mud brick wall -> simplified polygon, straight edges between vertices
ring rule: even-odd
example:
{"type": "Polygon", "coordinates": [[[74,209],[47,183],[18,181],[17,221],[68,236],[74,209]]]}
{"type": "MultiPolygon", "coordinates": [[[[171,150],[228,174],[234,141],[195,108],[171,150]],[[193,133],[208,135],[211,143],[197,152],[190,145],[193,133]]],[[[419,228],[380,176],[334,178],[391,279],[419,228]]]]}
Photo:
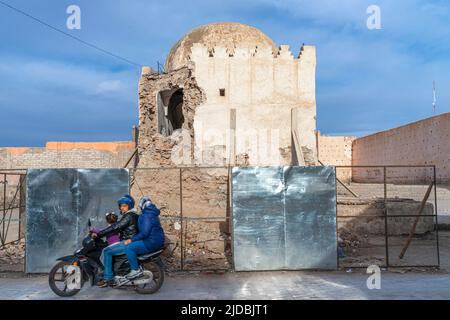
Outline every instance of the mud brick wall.
{"type": "MultiPolygon", "coordinates": [[[[450,129],[450,113],[445,113],[440,115],[426,119],[357,139],[353,141],[353,165],[436,165],[437,183],[449,183],[450,181],[450,129]]],[[[402,169],[391,169],[388,173],[390,183],[413,183],[432,180],[432,170],[420,168],[404,168],[402,169]]],[[[382,182],[383,176],[382,168],[353,169],[353,181],[358,182],[382,182]]]]}
{"type": "MultiPolygon", "coordinates": [[[[317,136],[318,146],[318,158],[324,165],[343,166],[352,166],[352,144],[356,137],[338,136],[325,136],[320,134],[320,131],[317,136]]],[[[337,168],[336,175],[337,173],[337,178],[346,183],[351,182],[352,176],[352,169],[341,168],[337,168]]]]}
{"type": "Polygon", "coordinates": [[[48,142],[45,147],[21,148],[0,148],[0,169],[17,169],[40,168],[114,168],[123,167],[135,148],[135,144],[129,140],[124,142],[48,142]]]}
{"type": "Polygon", "coordinates": [[[192,169],[173,168],[137,169],[134,173],[135,178],[131,192],[134,197],[138,198],[145,194],[151,197],[154,202],[161,210],[161,220],[169,245],[166,255],[167,262],[170,269],[178,271],[181,267],[181,259],[185,270],[194,269],[229,269],[231,264],[231,237],[229,225],[229,185],[227,168],[211,169],[196,168],[192,169]]]}

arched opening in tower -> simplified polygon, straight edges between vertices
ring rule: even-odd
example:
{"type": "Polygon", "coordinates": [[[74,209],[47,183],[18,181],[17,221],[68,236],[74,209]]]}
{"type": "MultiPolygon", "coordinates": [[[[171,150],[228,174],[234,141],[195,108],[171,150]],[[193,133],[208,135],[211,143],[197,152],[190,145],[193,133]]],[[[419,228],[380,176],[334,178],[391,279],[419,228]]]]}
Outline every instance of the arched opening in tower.
{"type": "Polygon", "coordinates": [[[172,128],[172,132],[177,129],[181,129],[184,122],[184,118],[182,110],[183,108],[183,89],[179,89],[173,93],[170,99],[168,107],[168,113],[167,117],[169,122],[170,123],[172,128]]]}
{"type": "Polygon", "coordinates": [[[158,129],[159,133],[165,136],[171,136],[175,130],[182,128],[184,122],[183,107],[183,89],[179,88],[169,90],[160,91],[157,97],[158,123],[158,129]]]}

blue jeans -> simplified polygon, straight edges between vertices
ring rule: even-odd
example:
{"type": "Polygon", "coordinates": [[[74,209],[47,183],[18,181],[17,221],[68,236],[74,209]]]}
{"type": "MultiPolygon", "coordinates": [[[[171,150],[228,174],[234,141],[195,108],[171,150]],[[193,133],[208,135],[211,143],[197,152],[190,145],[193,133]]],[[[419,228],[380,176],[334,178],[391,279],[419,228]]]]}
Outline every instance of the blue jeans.
{"type": "Polygon", "coordinates": [[[114,278],[113,269],[112,271],[113,265],[113,256],[125,254],[125,248],[124,241],[119,241],[121,242],[114,243],[114,244],[107,247],[103,250],[104,260],[104,273],[103,278],[106,280],[110,280],[114,278]]]}
{"type": "Polygon", "coordinates": [[[137,256],[138,255],[149,253],[152,251],[148,250],[143,241],[137,241],[129,244],[130,245],[125,246],[125,252],[127,256],[130,266],[132,270],[137,270],[139,269],[139,265],[138,261],[137,256]]]}

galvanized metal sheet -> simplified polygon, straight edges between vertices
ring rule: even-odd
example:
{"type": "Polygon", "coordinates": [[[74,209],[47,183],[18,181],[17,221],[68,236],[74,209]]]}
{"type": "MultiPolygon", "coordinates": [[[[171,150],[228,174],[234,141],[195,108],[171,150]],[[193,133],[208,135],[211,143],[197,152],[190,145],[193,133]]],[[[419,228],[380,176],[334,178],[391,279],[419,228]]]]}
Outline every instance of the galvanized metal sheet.
{"type": "Polygon", "coordinates": [[[243,167],[241,168],[233,168],[232,174],[233,200],[233,222],[234,228],[233,236],[235,269],[240,270],[280,269],[284,266],[284,250],[279,250],[284,247],[284,200],[283,171],[281,167],[262,168],[256,167],[243,167]]]}
{"type": "Polygon", "coordinates": [[[334,167],[285,167],[284,171],[285,187],[285,220],[286,228],[285,267],[291,269],[332,269],[337,268],[337,246],[336,223],[336,183],[334,167]]]}
{"type": "Polygon", "coordinates": [[[335,173],[334,167],[243,167],[233,169],[232,175],[233,227],[233,248],[235,269],[239,271],[252,270],[274,270],[287,269],[291,270],[306,269],[333,269],[337,267],[336,214],[336,196],[335,173]]]}
{"type": "Polygon", "coordinates": [[[26,272],[32,273],[41,272],[48,272],[55,262],[56,258],[73,253],[80,245],[83,238],[87,232],[87,223],[90,218],[94,226],[105,227],[104,213],[108,211],[118,211],[116,201],[123,193],[128,193],[129,187],[129,175],[127,169],[29,169],[27,175],[27,202],[26,237],[26,272]]]}

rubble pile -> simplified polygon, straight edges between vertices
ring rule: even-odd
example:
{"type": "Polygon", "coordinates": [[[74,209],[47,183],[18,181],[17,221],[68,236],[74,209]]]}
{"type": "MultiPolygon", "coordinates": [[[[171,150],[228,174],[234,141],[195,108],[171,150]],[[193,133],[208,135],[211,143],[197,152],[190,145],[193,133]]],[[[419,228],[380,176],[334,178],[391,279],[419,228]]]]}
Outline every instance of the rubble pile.
{"type": "MultiPolygon", "coordinates": [[[[341,199],[337,201],[338,223],[340,229],[344,229],[353,234],[357,234],[360,238],[367,238],[371,236],[385,236],[386,232],[385,213],[388,217],[388,236],[402,236],[409,235],[411,228],[415,221],[421,202],[410,199],[395,199],[389,198],[385,201],[384,199],[360,199],[341,199]],[[346,218],[340,218],[341,216],[346,218]]],[[[423,217],[419,219],[415,231],[416,235],[426,234],[435,230],[434,210],[434,206],[432,202],[427,202],[422,212],[423,217]]]]}
{"type": "Polygon", "coordinates": [[[339,237],[339,245],[340,245],[348,249],[354,248],[358,248],[361,244],[361,240],[356,234],[352,233],[345,229],[342,229],[338,231],[339,237]]]}
{"type": "Polygon", "coordinates": [[[185,248],[184,262],[187,269],[226,269],[230,268],[231,254],[231,236],[228,234],[222,231],[221,222],[203,221],[188,220],[186,223],[185,238],[184,244],[185,248]]]}
{"type": "Polygon", "coordinates": [[[19,268],[19,269],[23,268],[24,263],[25,251],[25,240],[21,238],[21,240],[8,244],[1,248],[0,249],[0,271],[14,271],[19,268]]]}

